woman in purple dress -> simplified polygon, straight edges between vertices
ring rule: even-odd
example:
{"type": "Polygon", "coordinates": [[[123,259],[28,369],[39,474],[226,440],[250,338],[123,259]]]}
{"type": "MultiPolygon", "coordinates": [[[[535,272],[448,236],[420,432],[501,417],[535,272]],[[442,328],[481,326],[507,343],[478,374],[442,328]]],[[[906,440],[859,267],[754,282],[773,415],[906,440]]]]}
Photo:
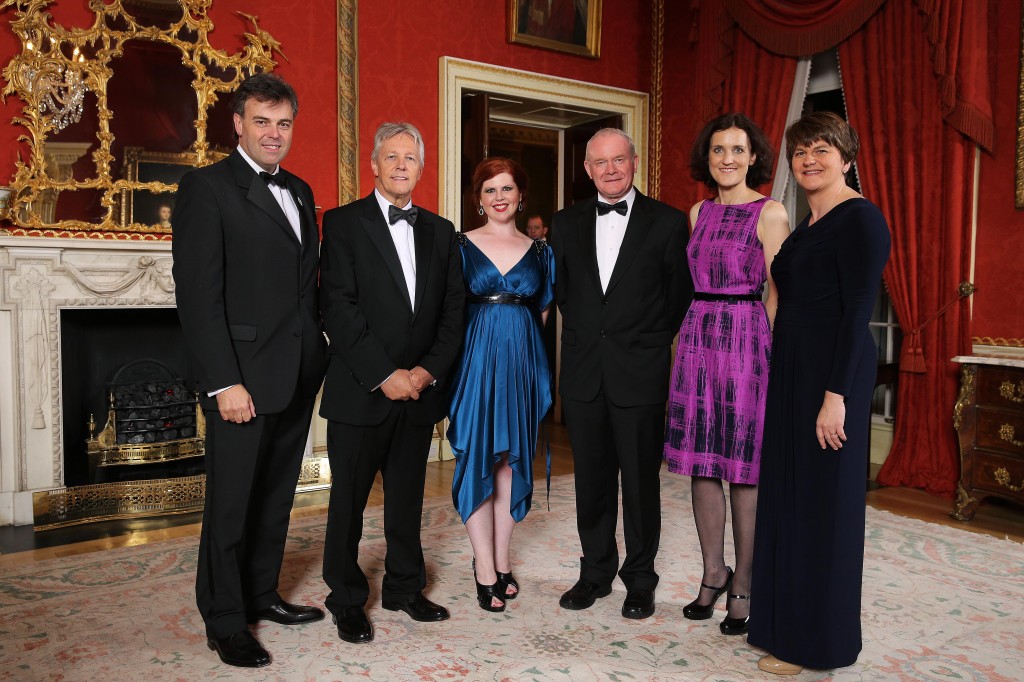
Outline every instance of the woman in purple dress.
{"type": "Polygon", "coordinates": [[[690,212],[691,236],[687,250],[696,294],[680,329],[671,387],[665,449],[669,472],[691,476],[692,503],[703,559],[703,576],[697,598],[684,608],[684,617],[694,620],[710,619],[719,596],[728,591],[727,616],[719,626],[723,634],[736,635],[747,632],[755,517],[763,419],[776,291],[768,273],[772,260],[790,231],[785,207],[753,190],[771,179],[773,152],[763,132],[743,114],[726,114],[708,122],[693,145],[690,164],[692,176],[714,190],[717,197],[694,204],[690,212]],[[725,564],[724,540],[726,513],[723,479],[729,482],[736,573],[725,564]],[[762,293],[767,280],[767,303],[762,303],[762,293]]]}

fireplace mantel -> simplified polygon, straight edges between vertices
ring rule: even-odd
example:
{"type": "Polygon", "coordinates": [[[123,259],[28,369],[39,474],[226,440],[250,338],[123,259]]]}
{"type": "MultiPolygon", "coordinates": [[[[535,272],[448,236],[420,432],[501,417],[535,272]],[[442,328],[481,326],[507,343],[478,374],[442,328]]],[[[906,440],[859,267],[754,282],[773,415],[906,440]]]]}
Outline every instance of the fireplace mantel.
{"type": "Polygon", "coordinates": [[[108,308],[171,307],[175,305],[170,242],[0,236],[0,525],[27,524],[33,521],[32,493],[64,485],[61,398],[60,310],[67,308],[108,308]]]}

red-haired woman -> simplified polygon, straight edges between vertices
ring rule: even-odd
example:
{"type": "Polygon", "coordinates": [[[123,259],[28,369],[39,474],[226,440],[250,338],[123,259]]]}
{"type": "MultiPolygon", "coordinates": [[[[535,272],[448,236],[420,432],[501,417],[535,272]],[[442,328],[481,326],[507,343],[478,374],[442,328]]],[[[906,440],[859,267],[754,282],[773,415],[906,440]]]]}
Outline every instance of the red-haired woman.
{"type": "Polygon", "coordinates": [[[457,462],[453,482],[453,501],[467,528],[473,550],[478,604],[486,611],[502,611],[520,588],[511,572],[510,547],[514,526],[529,512],[533,490],[532,462],[540,423],[551,406],[551,379],[541,331],[553,298],[554,263],[550,247],[542,240],[531,239],[517,230],[516,217],[524,209],[528,184],[526,173],[518,162],[494,156],[480,163],[473,174],[473,188],[479,214],[487,220],[481,228],[459,235],[468,305],[463,353],[451,390],[448,437],[457,462]]]}

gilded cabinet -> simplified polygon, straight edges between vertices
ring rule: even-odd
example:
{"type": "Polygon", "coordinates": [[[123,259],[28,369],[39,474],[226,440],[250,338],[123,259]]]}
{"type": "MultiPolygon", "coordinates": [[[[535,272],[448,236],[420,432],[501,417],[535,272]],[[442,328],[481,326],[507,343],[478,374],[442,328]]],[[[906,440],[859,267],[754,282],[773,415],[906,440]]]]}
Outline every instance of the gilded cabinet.
{"type": "Polygon", "coordinates": [[[980,501],[991,495],[1024,504],[1024,359],[995,358],[982,356],[962,356],[954,359],[961,363],[961,392],[954,411],[954,425],[958,431],[962,466],[955,507],[951,517],[968,522],[974,515],[980,501]]]}

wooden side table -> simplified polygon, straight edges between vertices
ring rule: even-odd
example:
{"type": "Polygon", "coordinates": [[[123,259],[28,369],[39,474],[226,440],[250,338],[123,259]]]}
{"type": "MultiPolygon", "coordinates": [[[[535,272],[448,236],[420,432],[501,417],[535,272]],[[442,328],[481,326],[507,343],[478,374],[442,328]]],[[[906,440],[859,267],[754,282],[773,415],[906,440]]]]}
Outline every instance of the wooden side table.
{"type": "Polygon", "coordinates": [[[961,363],[961,389],[954,411],[954,425],[959,435],[962,468],[954,509],[950,515],[957,520],[968,521],[972,519],[981,500],[992,495],[1024,504],[1024,359],[994,356],[973,355],[956,357],[953,361],[961,363]]]}

